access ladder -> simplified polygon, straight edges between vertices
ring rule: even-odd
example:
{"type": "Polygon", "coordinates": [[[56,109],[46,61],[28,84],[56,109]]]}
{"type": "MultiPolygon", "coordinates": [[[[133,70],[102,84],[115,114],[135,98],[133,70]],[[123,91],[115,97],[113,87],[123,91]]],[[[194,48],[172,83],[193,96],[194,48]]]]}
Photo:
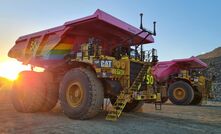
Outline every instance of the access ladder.
{"type": "Polygon", "coordinates": [[[141,69],[131,86],[127,89],[128,93],[127,93],[124,91],[123,90],[117,98],[116,102],[113,104],[112,108],[108,113],[106,117],[106,120],[116,121],[120,116],[126,105],[130,100],[131,102],[131,97],[133,93],[133,91],[139,91],[141,87],[142,83],[144,80],[146,75],[150,68],[149,69],[149,65],[148,63],[144,63],[141,69]]]}

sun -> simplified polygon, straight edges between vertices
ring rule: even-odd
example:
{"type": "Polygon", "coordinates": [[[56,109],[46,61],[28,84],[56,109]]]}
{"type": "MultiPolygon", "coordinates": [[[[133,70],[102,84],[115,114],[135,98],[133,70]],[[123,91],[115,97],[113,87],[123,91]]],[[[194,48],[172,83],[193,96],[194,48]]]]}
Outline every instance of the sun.
{"type": "Polygon", "coordinates": [[[20,72],[24,70],[30,70],[30,66],[21,65],[23,64],[13,59],[8,59],[6,60],[5,60],[1,62],[0,63],[0,77],[4,77],[11,80],[15,80],[17,77],[19,73],[20,72]]]}

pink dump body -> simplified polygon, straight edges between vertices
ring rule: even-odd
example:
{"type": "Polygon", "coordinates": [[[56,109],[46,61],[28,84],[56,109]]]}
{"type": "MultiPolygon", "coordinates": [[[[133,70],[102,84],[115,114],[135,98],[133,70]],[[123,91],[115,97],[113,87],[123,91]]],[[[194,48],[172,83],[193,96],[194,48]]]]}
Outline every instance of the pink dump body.
{"type": "MultiPolygon", "coordinates": [[[[30,64],[43,67],[49,66],[53,66],[59,62],[64,61],[64,57],[70,53],[75,53],[80,50],[81,44],[88,42],[89,38],[93,37],[100,41],[104,55],[111,55],[113,49],[120,45],[127,46],[125,47],[130,47],[129,45],[139,44],[148,33],[144,32],[133,38],[133,44],[129,44],[128,42],[122,42],[125,40],[142,31],[141,30],[126,23],[98,9],[95,13],[89,16],[79,19],[67,22],[60,26],[31,34],[20,37],[16,42],[13,48],[9,51],[8,56],[12,58],[16,58],[18,60],[22,62],[28,62],[25,64],[30,64]],[[29,58],[32,52],[33,44],[39,46],[37,52],[34,57],[29,58]]],[[[151,35],[145,39],[143,43],[147,44],[148,43],[152,43],[155,41],[151,35]]]]}
{"type": "Polygon", "coordinates": [[[195,57],[190,57],[192,58],[182,59],[177,59],[169,61],[159,62],[153,67],[153,74],[158,82],[163,82],[167,80],[169,76],[175,74],[179,73],[180,70],[187,69],[185,70],[194,69],[205,69],[207,66],[208,65],[199,59],[195,57]]]}

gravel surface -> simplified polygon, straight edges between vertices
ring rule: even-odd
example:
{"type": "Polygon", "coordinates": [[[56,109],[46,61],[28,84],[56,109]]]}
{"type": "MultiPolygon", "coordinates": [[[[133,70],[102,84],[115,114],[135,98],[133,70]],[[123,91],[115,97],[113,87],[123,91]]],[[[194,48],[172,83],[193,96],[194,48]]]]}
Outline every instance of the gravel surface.
{"type": "Polygon", "coordinates": [[[32,113],[34,114],[20,113],[16,112],[10,102],[9,95],[9,91],[5,90],[0,90],[0,134],[25,134],[29,133],[38,134],[62,134],[62,133],[66,134],[70,133],[71,134],[128,134],[221,134],[221,102],[217,102],[211,101],[205,105],[201,106],[180,106],[172,105],[168,103],[162,106],[162,110],[155,110],[154,104],[145,104],[142,109],[135,113],[123,113],[119,120],[115,122],[107,121],[105,119],[106,112],[102,112],[96,117],[90,120],[74,120],[70,119],[64,115],[59,105],[59,103],[51,112],[45,113],[32,113]]]}
{"type": "Polygon", "coordinates": [[[8,134],[9,133],[50,133],[58,133],[85,134],[113,134],[113,133],[117,134],[121,133],[132,134],[144,134],[148,133],[153,134],[192,134],[190,133],[196,134],[201,133],[221,134],[221,105],[217,104],[218,105],[214,106],[212,104],[204,106],[177,106],[169,104],[164,104],[161,111],[155,110],[153,104],[145,104],[143,108],[139,112],[133,113],[123,113],[122,117],[118,121],[114,122],[108,121],[105,120],[105,112],[100,113],[98,116],[93,119],[89,120],[74,120],[70,119],[63,114],[61,109],[58,104],[51,112],[47,113],[39,113],[31,114],[19,113],[14,110],[12,105],[9,102],[11,101],[0,100],[0,133],[8,134]]]}

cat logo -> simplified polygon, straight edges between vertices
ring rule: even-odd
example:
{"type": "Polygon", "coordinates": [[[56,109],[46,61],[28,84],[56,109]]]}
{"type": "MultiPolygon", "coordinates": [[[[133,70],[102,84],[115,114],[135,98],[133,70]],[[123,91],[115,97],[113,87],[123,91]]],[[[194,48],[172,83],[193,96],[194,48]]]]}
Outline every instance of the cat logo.
{"type": "Polygon", "coordinates": [[[103,67],[110,67],[111,69],[112,65],[112,61],[110,60],[101,60],[100,62],[100,66],[103,67]]]}

